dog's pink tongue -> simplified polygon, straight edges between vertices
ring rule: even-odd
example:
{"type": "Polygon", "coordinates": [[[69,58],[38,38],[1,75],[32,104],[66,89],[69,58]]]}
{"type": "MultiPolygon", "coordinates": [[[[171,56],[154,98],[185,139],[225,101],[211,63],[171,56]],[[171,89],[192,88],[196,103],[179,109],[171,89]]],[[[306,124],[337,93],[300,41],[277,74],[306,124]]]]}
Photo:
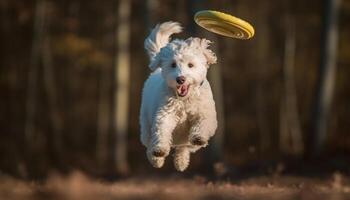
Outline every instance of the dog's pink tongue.
{"type": "Polygon", "coordinates": [[[181,94],[184,94],[186,92],[186,88],[187,87],[183,86],[181,88],[181,94]]]}
{"type": "Polygon", "coordinates": [[[187,86],[183,85],[182,85],[178,87],[177,90],[179,95],[181,96],[185,96],[187,93],[187,86]]]}

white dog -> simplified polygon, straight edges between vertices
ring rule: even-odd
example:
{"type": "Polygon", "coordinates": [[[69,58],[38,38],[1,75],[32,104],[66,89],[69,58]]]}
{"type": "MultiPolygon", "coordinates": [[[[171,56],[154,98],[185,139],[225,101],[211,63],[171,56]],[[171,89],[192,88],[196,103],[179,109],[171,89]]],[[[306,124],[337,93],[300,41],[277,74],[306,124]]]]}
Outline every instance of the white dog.
{"type": "Polygon", "coordinates": [[[140,114],[141,136],[141,142],[147,149],[147,156],[150,162],[154,167],[159,168],[163,166],[165,158],[169,153],[172,146],[175,150],[174,157],[174,165],[177,170],[182,171],[186,169],[189,164],[190,154],[207,145],[209,138],[214,135],[217,127],[216,111],[211,88],[206,76],[209,65],[216,63],[216,57],[214,53],[208,49],[210,42],[209,40],[197,38],[189,38],[185,40],[172,40],[170,43],[170,35],[181,32],[182,28],[178,22],[167,22],[156,26],[144,42],[144,46],[150,57],[150,61],[149,68],[153,71],[144,84],[140,114]]]}

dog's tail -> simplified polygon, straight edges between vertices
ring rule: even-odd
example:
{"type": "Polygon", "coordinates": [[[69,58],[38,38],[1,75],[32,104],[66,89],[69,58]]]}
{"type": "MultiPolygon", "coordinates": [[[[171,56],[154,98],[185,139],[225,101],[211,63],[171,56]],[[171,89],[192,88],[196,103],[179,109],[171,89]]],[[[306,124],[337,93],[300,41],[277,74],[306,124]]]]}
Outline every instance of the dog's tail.
{"type": "Polygon", "coordinates": [[[151,32],[149,36],[145,39],[144,43],[144,47],[149,55],[151,62],[163,46],[167,46],[166,45],[169,41],[172,34],[182,32],[182,28],[181,26],[178,22],[174,22],[170,21],[160,24],[158,24],[151,32]]]}

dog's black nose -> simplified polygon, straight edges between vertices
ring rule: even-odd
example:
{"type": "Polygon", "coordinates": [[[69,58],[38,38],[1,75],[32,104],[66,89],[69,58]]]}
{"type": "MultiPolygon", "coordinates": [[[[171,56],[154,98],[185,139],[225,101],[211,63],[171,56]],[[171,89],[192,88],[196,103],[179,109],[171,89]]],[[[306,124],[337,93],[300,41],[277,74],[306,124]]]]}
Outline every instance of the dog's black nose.
{"type": "Polygon", "coordinates": [[[185,81],[186,80],[184,76],[180,76],[176,78],[176,82],[179,84],[183,84],[185,81]]]}

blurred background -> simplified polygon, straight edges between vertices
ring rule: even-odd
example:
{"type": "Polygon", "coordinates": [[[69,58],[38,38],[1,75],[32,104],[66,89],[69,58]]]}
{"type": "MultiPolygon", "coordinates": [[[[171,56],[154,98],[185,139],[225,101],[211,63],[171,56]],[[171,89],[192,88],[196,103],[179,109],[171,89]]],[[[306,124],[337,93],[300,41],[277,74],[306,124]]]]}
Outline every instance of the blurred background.
{"type": "Polygon", "coordinates": [[[349,174],[350,132],[350,1],[326,0],[272,0],[268,1],[232,0],[203,1],[199,0],[147,0],[143,1],[131,0],[86,1],[82,0],[0,0],[0,57],[0,173],[26,179],[46,177],[52,171],[63,173],[78,170],[95,177],[116,177],[132,175],[165,174],[174,173],[170,155],[163,169],[154,169],[147,161],[144,148],[139,141],[139,122],[138,118],[142,86],[149,73],[147,57],[142,43],[154,25],[170,20],[180,22],[185,30],[175,38],[204,37],[214,41],[212,48],[218,56],[218,63],[209,69],[208,77],[214,91],[219,120],[219,127],[209,146],[193,155],[187,174],[202,173],[218,177],[237,176],[244,174],[296,173],[301,174],[325,173],[337,171],[349,174]],[[193,19],[195,11],[209,9],[223,11],[248,21],[255,27],[255,36],[249,40],[231,39],[208,32],[196,25],[193,19]]]}

